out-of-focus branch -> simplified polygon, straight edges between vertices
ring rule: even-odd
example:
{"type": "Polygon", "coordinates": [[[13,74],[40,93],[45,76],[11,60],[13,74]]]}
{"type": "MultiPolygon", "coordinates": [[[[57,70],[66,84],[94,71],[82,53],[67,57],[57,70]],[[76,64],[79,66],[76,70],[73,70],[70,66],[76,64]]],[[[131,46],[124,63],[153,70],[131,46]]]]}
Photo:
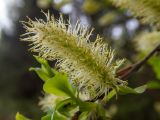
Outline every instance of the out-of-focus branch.
{"type": "Polygon", "coordinates": [[[156,53],[160,51],[160,44],[152,50],[144,59],[132,65],[120,70],[117,72],[117,76],[121,79],[124,79],[133,73],[139,70],[152,56],[156,53]]]}

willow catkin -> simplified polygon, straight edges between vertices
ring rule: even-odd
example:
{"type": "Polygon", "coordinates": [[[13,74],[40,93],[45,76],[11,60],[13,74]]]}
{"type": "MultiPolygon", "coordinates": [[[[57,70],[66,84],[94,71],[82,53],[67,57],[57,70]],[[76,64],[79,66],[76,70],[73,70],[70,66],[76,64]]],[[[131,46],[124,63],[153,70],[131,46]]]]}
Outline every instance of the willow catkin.
{"type": "Polygon", "coordinates": [[[56,65],[59,71],[67,73],[70,79],[72,84],[77,87],[81,94],[85,95],[88,99],[92,99],[102,95],[103,94],[107,95],[110,89],[117,89],[121,85],[125,85],[126,82],[121,80],[116,77],[116,73],[117,69],[121,66],[124,60],[114,60],[114,51],[109,48],[107,44],[103,43],[101,38],[98,35],[95,42],[90,42],[90,37],[93,30],[89,30],[86,26],[82,26],[79,22],[74,26],[72,26],[69,20],[68,23],[65,23],[62,16],[57,20],[52,16],[46,13],[47,21],[40,20],[32,21],[30,18],[28,22],[23,22],[26,33],[22,36],[22,40],[30,42],[32,47],[30,49],[31,51],[39,53],[39,57],[40,56],[48,60],[57,60],[56,65]]]}
{"type": "Polygon", "coordinates": [[[138,51],[144,54],[147,54],[151,51],[157,46],[158,46],[159,43],[160,45],[160,32],[156,31],[152,31],[154,32],[144,32],[139,35],[135,37],[134,41],[136,46],[135,46],[137,50],[138,51]]]}
{"type": "Polygon", "coordinates": [[[127,9],[130,10],[133,15],[140,18],[140,20],[144,23],[155,25],[156,27],[160,27],[160,0],[110,0],[113,4],[121,8],[127,9]]]}

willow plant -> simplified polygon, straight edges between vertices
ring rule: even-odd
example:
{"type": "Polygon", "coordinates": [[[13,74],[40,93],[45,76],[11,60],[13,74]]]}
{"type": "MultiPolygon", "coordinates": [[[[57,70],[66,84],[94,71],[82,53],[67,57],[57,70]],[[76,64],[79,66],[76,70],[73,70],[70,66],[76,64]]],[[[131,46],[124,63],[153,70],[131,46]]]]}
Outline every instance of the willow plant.
{"type": "MultiPolygon", "coordinates": [[[[37,19],[34,21],[28,18],[28,22],[22,22],[27,32],[21,36],[21,41],[26,41],[30,43],[30,50],[36,54],[35,59],[41,64],[41,68],[32,68],[29,70],[34,70],[44,82],[43,89],[45,93],[45,97],[41,99],[39,103],[46,114],[46,116],[42,117],[42,120],[100,120],[104,120],[111,119],[111,116],[108,115],[104,106],[111,98],[120,94],[124,95],[129,93],[138,94],[144,92],[147,87],[146,85],[141,86],[137,88],[133,89],[129,87],[125,79],[125,77],[142,66],[153,54],[159,50],[159,46],[154,49],[146,58],[137,64],[135,64],[124,69],[119,70],[121,66],[124,62],[124,58],[119,60],[115,59],[115,50],[112,50],[102,39],[98,34],[94,42],[92,42],[90,38],[94,30],[82,25],[77,21],[76,25],[72,25],[70,19],[66,23],[61,14],[60,19],[56,19],[48,13],[47,15],[45,12],[46,20],[37,19]],[[56,70],[49,66],[47,60],[52,61],[56,60],[56,70]]],[[[148,0],[149,1],[142,5],[146,5],[144,10],[141,11],[145,13],[142,16],[144,21],[148,22],[152,21],[151,23],[159,25],[158,20],[160,18],[154,19],[158,14],[157,9],[152,7],[160,5],[158,4],[152,2],[152,6],[147,6],[152,0],[148,0]],[[147,16],[151,10],[155,12],[151,17],[147,16]]],[[[137,13],[136,9],[139,10],[142,2],[147,0],[136,1],[128,0],[111,0],[119,6],[123,6],[126,5],[126,8],[130,8],[134,12],[136,16],[140,16],[141,13],[137,13]],[[141,4],[137,6],[131,6],[131,2],[132,3],[136,4],[141,3],[141,4]]],[[[30,120],[18,113],[17,113],[16,120],[30,120]]],[[[159,36],[158,32],[152,34],[159,36]]],[[[149,39],[152,36],[148,36],[149,39]]]]}
{"type": "Polygon", "coordinates": [[[103,43],[103,40],[98,35],[94,43],[90,41],[90,37],[92,33],[92,29],[90,30],[86,27],[80,25],[78,21],[74,27],[71,24],[69,20],[68,23],[65,23],[62,16],[61,16],[59,20],[55,20],[54,17],[47,14],[47,22],[40,20],[35,21],[29,20],[28,22],[24,22],[25,29],[28,31],[24,34],[22,40],[31,42],[31,51],[39,53],[42,58],[53,61],[53,60],[57,60],[56,66],[60,72],[64,72],[68,75],[70,79],[72,84],[78,88],[79,92],[85,95],[87,99],[93,99],[98,97],[103,94],[107,95],[110,89],[114,89],[117,90],[119,86],[125,85],[127,82],[123,81],[116,77],[116,72],[119,67],[124,63],[124,59],[120,60],[114,60],[114,51],[109,48],[107,44],[103,43]]]}

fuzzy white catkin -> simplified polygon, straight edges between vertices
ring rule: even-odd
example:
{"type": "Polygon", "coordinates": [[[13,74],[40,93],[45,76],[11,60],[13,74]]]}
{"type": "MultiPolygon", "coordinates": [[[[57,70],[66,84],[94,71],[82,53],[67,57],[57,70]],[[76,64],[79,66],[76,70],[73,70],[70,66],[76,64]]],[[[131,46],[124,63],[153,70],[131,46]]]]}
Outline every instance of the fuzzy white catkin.
{"type": "Polygon", "coordinates": [[[102,95],[103,94],[107,95],[110,89],[118,89],[119,85],[125,85],[126,82],[116,77],[116,72],[119,67],[123,64],[124,60],[114,60],[114,51],[109,48],[107,44],[103,43],[101,38],[98,35],[95,41],[91,43],[89,39],[91,35],[93,30],[89,30],[86,26],[82,26],[79,22],[74,26],[71,25],[70,20],[66,24],[64,21],[62,16],[57,20],[52,16],[50,16],[49,13],[44,15],[46,15],[47,19],[46,21],[40,20],[32,21],[30,18],[28,22],[23,22],[26,33],[22,37],[22,41],[27,41],[31,43],[31,51],[39,53],[39,57],[40,56],[48,60],[57,60],[56,65],[59,71],[67,73],[70,79],[72,84],[77,87],[81,94],[85,95],[88,99],[92,99],[102,95]]]}
{"type": "Polygon", "coordinates": [[[137,17],[141,19],[140,20],[144,23],[151,24],[157,27],[160,27],[160,0],[110,0],[113,4],[121,8],[123,8],[131,11],[132,14],[137,17]]]}
{"type": "Polygon", "coordinates": [[[147,54],[152,50],[159,44],[160,44],[160,32],[156,31],[152,32],[144,32],[137,36],[136,35],[135,41],[136,45],[135,43],[136,46],[135,46],[137,50],[138,51],[142,53],[147,54]]]}
{"type": "Polygon", "coordinates": [[[40,100],[39,104],[41,107],[41,108],[44,112],[48,112],[48,111],[53,109],[54,107],[55,109],[56,104],[60,101],[65,99],[66,98],[56,96],[52,94],[48,94],[46,95],[42,98],[40,100]]]}

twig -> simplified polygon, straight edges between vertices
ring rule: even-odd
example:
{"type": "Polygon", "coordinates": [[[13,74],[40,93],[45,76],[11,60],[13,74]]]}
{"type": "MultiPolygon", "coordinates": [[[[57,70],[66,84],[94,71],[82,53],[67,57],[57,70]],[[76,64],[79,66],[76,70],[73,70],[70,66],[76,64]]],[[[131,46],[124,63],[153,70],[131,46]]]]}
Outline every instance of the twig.
{"type": "Polygon", "coordinates": [[[134,64],[130,66],[120,70],[120,71],[117,72],[117,76],[121,79],[123,79],[127,77],[132,74],[132,73],[137,71],[151,58],[155,53],[160,51],[160,44],[152,50],[145,58],[137,63],[134,64]]]}

